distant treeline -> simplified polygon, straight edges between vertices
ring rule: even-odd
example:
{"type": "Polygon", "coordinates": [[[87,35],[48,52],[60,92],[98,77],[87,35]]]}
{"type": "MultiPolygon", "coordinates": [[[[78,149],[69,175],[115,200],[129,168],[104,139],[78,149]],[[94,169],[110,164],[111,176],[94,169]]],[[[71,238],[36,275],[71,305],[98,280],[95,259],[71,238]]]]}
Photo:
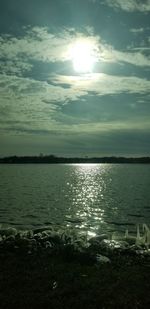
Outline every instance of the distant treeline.
{"type": "Polygon", "coordinates": [[[13,156],[2,158],[0,158],[0,163],[5,164],[29,164],[33,163],[34,164],[43,163],[47,163],[51,164],[58,163],[58,164],[63,163],[146,163],[150,163],[150,157],[143,157],[135,158],[129,157],[131,158],[123,157],[114,157],[116,156],[108,157],[89,157],[91,158],[86,157],[82,158],[78,157],[73,157],[67,158],[63,157],[59,157],[52,155],[42,155],[38,156],[13,156]]]}

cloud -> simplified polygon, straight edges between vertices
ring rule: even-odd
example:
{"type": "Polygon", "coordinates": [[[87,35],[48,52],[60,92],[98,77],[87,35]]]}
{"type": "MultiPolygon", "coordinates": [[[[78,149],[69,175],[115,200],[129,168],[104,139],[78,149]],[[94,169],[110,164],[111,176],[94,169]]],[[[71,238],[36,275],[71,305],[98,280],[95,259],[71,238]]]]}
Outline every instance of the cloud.
{"type": "Polygon", "coordinates": [[[86,95],[95,95],[99,96],[117,94],[123,93],[144,94],[149,93],[150,82],[146,79],[142,79],[134,76],[129,76],[129,77],[109,75],[101,73],[94,73],[89,75],[81,76],[51,75],[48,81],[39,81],[32,79],[20,77],[3,75],[0,76],[1,98],[1,109],[9,107],[8,111],[13,109],[13,113],[16,117],[17,113],[16,105],[21,112],[22,109],[22,115],[27,114],[31,118],[31,110],[33,116],[36,112],[36,118],[40,117],[43,110],[47,118],[46,112],[53,113],[63,104],[69,104],[69,102],[78,100],[83,98],[84,100],[86,95]]]}
{"type": "Polygon", "coordinates": [[[69,127],[64,130],[58,128],[56,132],[54,131],[46,133],[46,135],[44,131],[39,134],[33,131],[28,134],[28,132],[24,132],[24,134],[16,134],[14,130],[10,136],[8,133],[1,136],[1,153],[3,156],[8,155],[12,155],[16,154],[19,155],[36,154],[41,152],[50,154],[51,153],[59,155],[87,155],[94,155],[98,156],[107,155],[131,155],[129,154],[138,155],[148,155],[150,150],[149,140],[150,138],[150,130],[136,126],[132,126],[128,123],[123,127],[119,128],[119,122],[115,129],[115,124],[112,126],[107,126],[107,129],[103,130],[103,127],[99,125],[98,127],[91,125],[91,131],[90,129],[90,125],[86,127],[80,126],[73,127],[69,127]]]}
{"type": "Polygon", "coordinates": [[[101,73],[93,73],[93,74],[85,76],[86,77],[70,76],[56,75],[52,77],[53,83],[59,84],[61,87],[61,84],[69,84],[70,88],[70,93],[79,94],[79,96],[95,93],[95,94],[100,96],[105,95],[109,95],[121,93],[138,93],[140,94],[145,93],[149,93],[150,82],[146,79],[142,79],[137,77],[131,76],[128,77],[120,76],[109,75],[101,73]]]}
{"type": "Polygon", "coordinates": [[[150,58],[149,56],[144,54],[144,49],[140,47],[135,53],[135,50],[132,48],[128,48],[128,50],[126,51],[122,51],[116,50],[113,46],[107,45],[103,45],[102,47],[101,58],[104,62],[117,63],[126,63],[141,67],[145,67],[150,66],[150,58]]]}
{"type": "MultiPolygon", "coordinates": [[[[93,124],[93,126],[90,120],[90,125],[84,121],[84,116],[78,121],[69,116],[69,115],[62,118],[61,111],[63,104],[70,104],[70,102],[85,100],[91,96],[91,101],[94,96],[115,95],[120,93],[145,94],[149,92],[149,81],[135,77],[120,77],[103,74],[93,74],[87,78],[64,76],[57,75],[52,77],[53,85],[44,81],[37,81],[25,78],[8,76],[0,76],[1,95],[0,98],[0,114],[1,132],[9,132],[14,131],[20,134],[29,134],[37,132],[38,135],[42,132],[47,132],[67,130],[76,132],[92,130],[105,130],[106,128],[112,130],[113,123],[106,122],[103,126],[97,123],[93,124]],[[62,87],[64,83],[70,86],[67,88],[62,87]]],[[[124,124],[118,123],[118,128],[122,126],[124,124]]],[[[144,123],[144,127],[146,124],[146,119],[144,123]]],[[[140,120],[137,126],[139,127],[140,120]]],[[[117,124],[115,120],[115,127],[117,124]]]]}
{"type": "Polygon", "coordinates": [[[99,37],[94,36],[90,27],[85,28],[85,34],[77,32],[72,28],[68,29],[62,29],[56,33],[48,32],[48,29],[43,27],[34,27],[32,28],[25,28],[26,32],[24,37],[13,37],[8,35],[4,35],[0,37],[0,53],[2,61],[0,67],[1,73],[20,73],[26,71],[30,71],[33,65],[32,62],[35,61],[39,61],[47,63],[62,62],[70,60],[68,52],[70,47],[74,41],[78,39],[86,36],[91,41],[97,45],[99,44],[99,37]]]}
{"type": "Polygon", "coordinates": [[[47,28],[39,27],[34,27],[32,28],[25,28],[25,35],[22,37],[14,37],[7,35],[0,36],[0,53],[1,57],[0,70],[1,74],[4,74],[18,76],[32,76],[32,72],[34,68],[38,63],[49,64],[53,64],[53,71],[54,69],[54,64],[58,63],[61,64],[65,63],[65,68],[67,71],[67,64],[71,69],[71,61],[69,52],[70,48],[75,41],[79,38],[88,38],[88,40],[94,44],[97,55],[97,61],[101,63],[105,62],[114,63],[128,63],[136,66],[145,67],[150,66],[150,58],[145,54],[143,49],[136,51],[132,49],[130,50],[121,51],[117,50],[112,46],[103,41],[100,36],[94,34],[93,28],[88,27],[81,33],[75,31],[75,29],[63,29],[60,31],[55,33],[49,32],[47,28]]]}
{"type": "Polygon", "coordinates": [[[58,113],[62,104],[77,100],[78,99],[87,93],[84,89],[79,91],[75,91],[75,89],[65,88],[60,85],[54,85],[50,84],[45,81],[39,81],[27,78],[12,76],[0,75],[0,116],[1,132],[11,132],[11,130],[22,134],[26,132],[32,132],[36,130],[38,135],[39,131],[51,131],[57,129],[59,121],[55,120],[58,113]]]}
{"type": "Polygon", "coordinates": [[[137,66],[145,67],[150,66],[150,57],[143,54],[144,53],[138,52],[126,52],[114,51],[114,57],[116,57],[118,61],[124,62],[137,66]]]}
{"type": "Polygon", "coordinates": [[[134,28],[130,29],[130,33],[131,32],[135,34],[143,33],[145,29],[141,27],[142,28],[134,28]]]}
{"type": "MultiPolygon", "coordinates": [[[[58,74],[55,65],[59,62],[60,67],[65,61],[69,61],[67,52],[68,48],[74,41],[78,37],[85,36],[85,34],[78,33],[73,29],[63,29],[58,33],[50,33],[47,28],[34,27],[26,29],[25,37],[14,37],[6,35],[0,37],[0,52],[2,59],[0,66],[0,114],[1,132],[9,134],[31,135],[54,134],[75,134],[80,132],[87,133],[100,131],[113,130],[114,126],[121,128],[122,124],[117,121],[117,116],[112,124],[109,120],[105,124],[89,121],[84,119],[84,115],[80,120],[76,121],[74,115],[62,115],[62,105],[84,101],[97,97],[116,95],[124,93],[129,94],[148,94],[150,85],[148,80],[143,78],[132,76],[123,76],[111,75],[100,73],[94,73],[87,75],[73,75],[66,69],[65,73],[58,74]],[[47,72],[45,76],[40,79],[41,71],[36,70],[38,63],[47,64],[53,64],[52,70],[47,72]],[[35,66],[36,76],[32,73],[35,66]]],[[[127,63],[142,67],[149,67],[149,58],[143,52],[130,50],[126,51],[119,51],[102,41],[100,37],[94,35],[91,28],[88,28],[86,34],[97,46],[99,53],[99,63],[127,63]]],[[[136,126],[140,127],[140,119],[136,126]]],[[[126,125],[132,127],[131,122],[126,125]]]]}
{"type": "Polygon", "coordinates": [[[103,3],[105,4],[107,3],[110,7],[117,8],[121,9],[128,12],[140,11],[141,12],[150,12],[150,0],[145,0],[141,1],[137,0],[107,0],[103,3]]]}

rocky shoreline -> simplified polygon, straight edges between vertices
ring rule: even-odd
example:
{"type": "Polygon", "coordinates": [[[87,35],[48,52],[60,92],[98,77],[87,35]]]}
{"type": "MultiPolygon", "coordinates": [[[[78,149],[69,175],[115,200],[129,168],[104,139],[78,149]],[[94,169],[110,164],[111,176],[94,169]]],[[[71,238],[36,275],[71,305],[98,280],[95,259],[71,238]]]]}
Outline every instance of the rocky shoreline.
{"type": "Polygon", "coordinates": [[[3,252],[4,251],[23,252],[30,255],[31,254],[42,251],[51,254],[55,254],[58,252],[65,255],[65,252],[73,256],[76,255],[83,257],[85,254],[86,260],[92,261],[96,263],[109,263],[113,260],[119,257],[127,257],[129,258],[134,256],[135,259],[144,260],[150,261],[150,253],[149,244],[145,242],[141,236],[132,236],[126,235],[126,237],[121,236],[112,234],[114,235],[101,234],[94,237],[89,237],[85,234],[79,234],[73,230],[62,230],[49,228],[45,229],[39,229],[24,231],[18,231],[17,229],[9,227],[11,228],[6,228],[0,229],[0,251],[3,252]]]}

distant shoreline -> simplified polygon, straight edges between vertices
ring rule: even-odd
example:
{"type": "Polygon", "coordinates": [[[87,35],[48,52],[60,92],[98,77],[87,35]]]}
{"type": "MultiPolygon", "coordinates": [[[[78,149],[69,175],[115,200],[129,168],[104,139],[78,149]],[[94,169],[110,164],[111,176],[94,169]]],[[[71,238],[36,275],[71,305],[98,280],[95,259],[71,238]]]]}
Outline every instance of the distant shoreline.
{"type": "Polygon", "coordinates": [[[102,164],[100,163],[123,164],[127,164],[125,163],[132,164],[150,164],[150,157],[137,157],[139,158],[131,157],[114,157],[116,156],[108,157],[93,157],[89,158],[87,157],[83,158],[77,157],[73,157],[67,158],[63,157],[59,157],[52,155],[41,155],[39,156],[12,156],[8,157],[0,158],[0,164],[66,164],[71,163],[78,164],[80,163],[85,164],[89,163],[92,164],[97,163],[102,164]]]}

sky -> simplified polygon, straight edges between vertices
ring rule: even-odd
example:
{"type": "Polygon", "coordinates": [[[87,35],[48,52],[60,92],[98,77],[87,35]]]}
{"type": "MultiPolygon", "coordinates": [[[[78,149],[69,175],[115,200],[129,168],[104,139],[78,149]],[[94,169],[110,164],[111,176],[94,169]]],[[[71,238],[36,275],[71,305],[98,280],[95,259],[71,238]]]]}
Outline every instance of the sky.
{"type": "Polygon", "coordinates": [[[53,154],[59,156],[150,156],[150,26],[150,0],[34,0],[0,0],[0,156],[23,155],[53,154]]]}

